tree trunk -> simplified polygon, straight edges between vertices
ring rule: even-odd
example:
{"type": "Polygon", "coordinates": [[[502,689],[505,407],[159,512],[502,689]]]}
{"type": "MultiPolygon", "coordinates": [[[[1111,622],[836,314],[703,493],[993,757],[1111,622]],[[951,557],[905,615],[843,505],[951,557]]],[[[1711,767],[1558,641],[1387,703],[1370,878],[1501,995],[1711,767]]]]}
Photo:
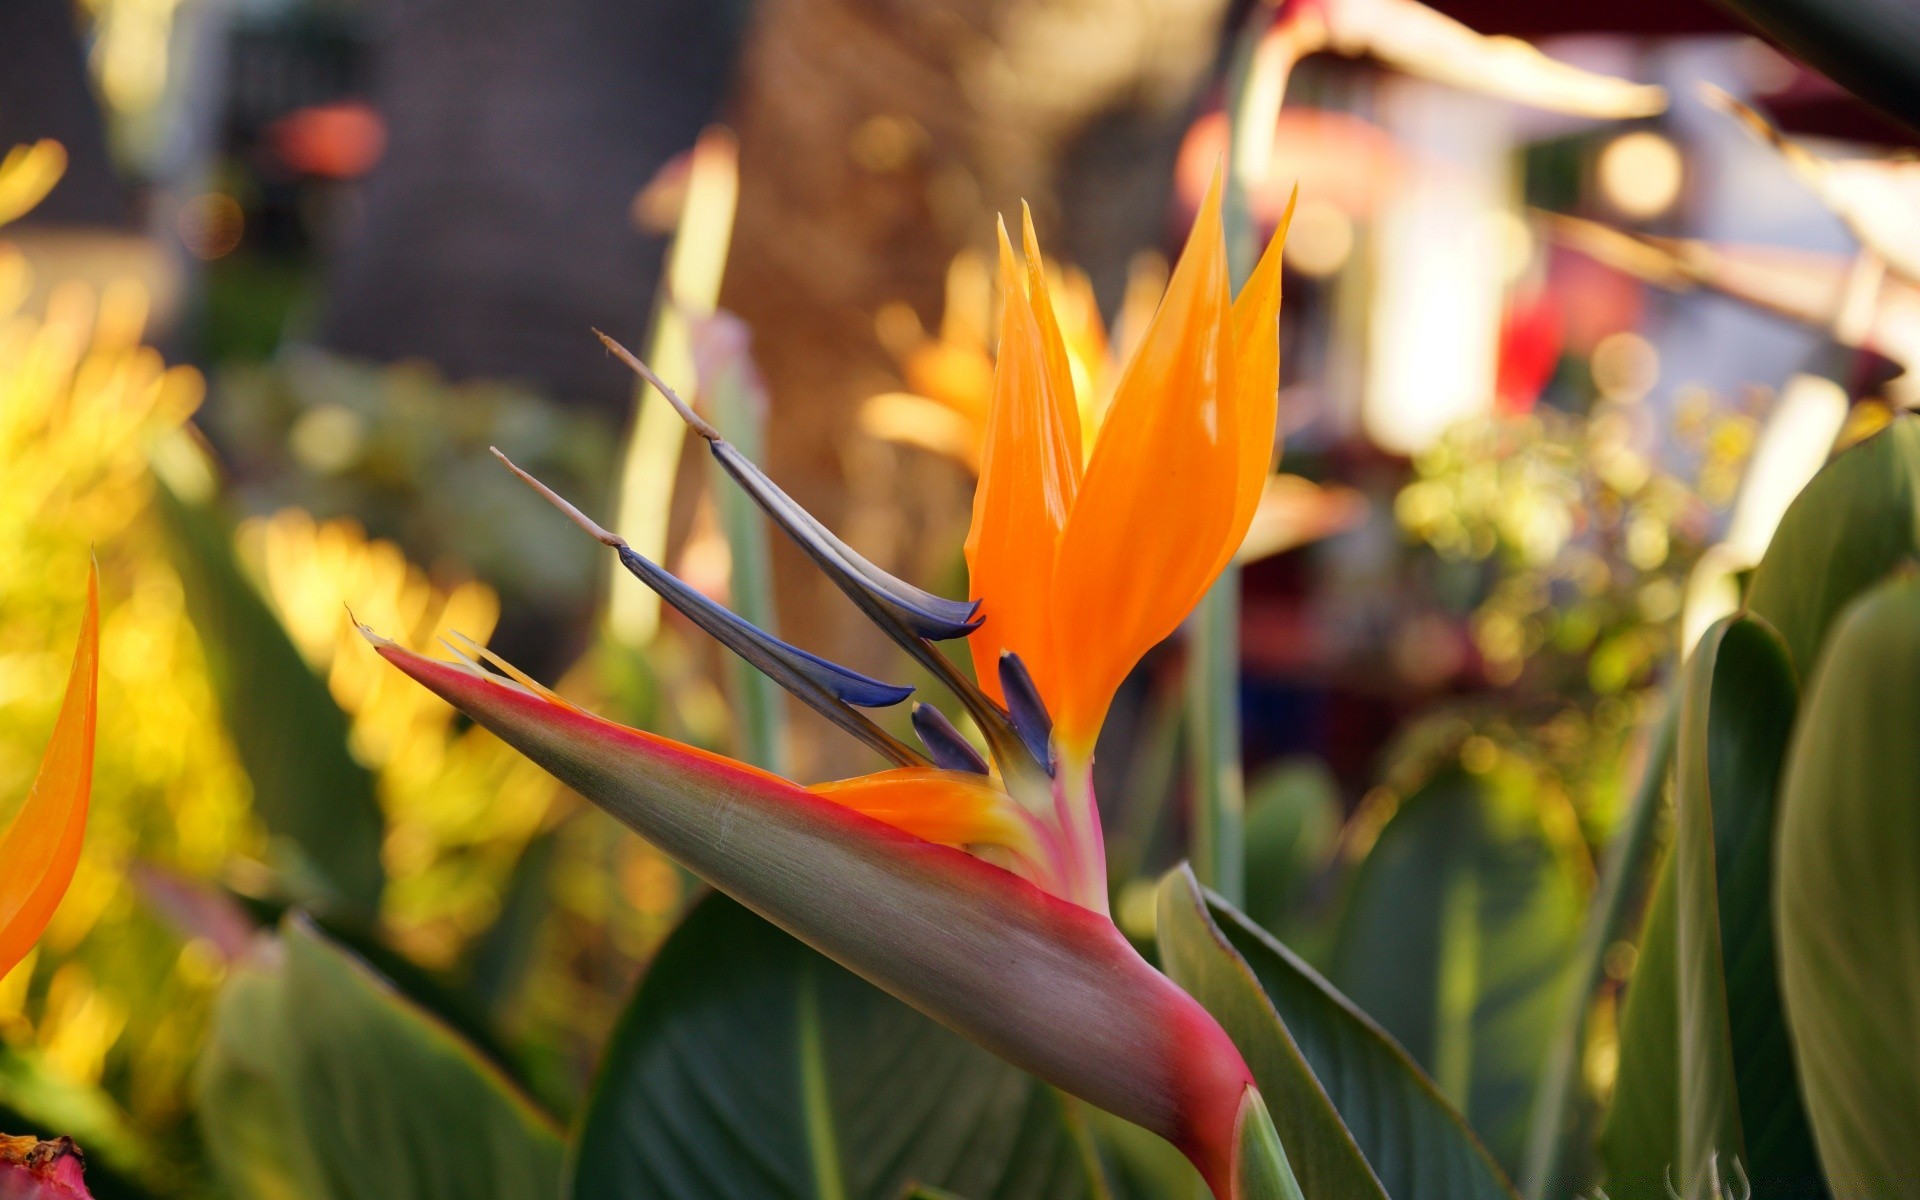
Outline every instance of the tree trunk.
{"type": "MultiPolygon", "coordinates": [[[[904,300],[931,323],[937,316],[946,263],[962,246],[990,247],[996,210],[1017,221],[1019,201],[1030,201],[1050,251],[1087,267],[1111,299],[1133,250],[1159,243],[1174,151],[1216,54],[1226,0],[762,0],[743,58],[734,118],[741,144],[742,196],[722,303],[749,321],[774,404],[769,441],[772,472],[797,498],[879,562],[925,579],[944,564],[927,562],[923,546],[951,550],[966,519],[967,481],[950,467],[856,437],[854,412],[867,395],[900,386],[872,328],[880,305],[904,300]]],[[[776,558],[784,633],[810,648],[869,669],[886,669],[892,659],[879,638],[797,552],[782,544],[776,558]]],[[[819,774],[865,765],[830,738],[808,766],[819,774]]]]}

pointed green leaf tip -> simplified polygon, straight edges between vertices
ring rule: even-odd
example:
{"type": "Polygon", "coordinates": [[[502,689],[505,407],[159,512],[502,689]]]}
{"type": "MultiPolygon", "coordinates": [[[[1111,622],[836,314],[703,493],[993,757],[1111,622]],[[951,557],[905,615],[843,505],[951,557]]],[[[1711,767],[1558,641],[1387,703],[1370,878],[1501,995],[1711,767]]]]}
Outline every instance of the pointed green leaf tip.
{"type": "Polygon", "coordinates": [[[1221,1197],[1226,1197],[1237,1117],[1250,1074],[1230,1039],[1199,1004],[1139,956],[1110,920],[960,850],[927,842],[759,770],[604,720],[521,687],[384,644],[382,656],[635,830],[686,868],[841,965],[1026,1071],[1162,1136],[1186,1152],[1221,1197]]]}
{"type": "Polygon", "coordinates": [[[1234,1200],[1305,1200],[1261,1095],[1256,1088],[1248,1088],[1243,1101],[1237,1133],[1234,1175],[1234,1200]]]}

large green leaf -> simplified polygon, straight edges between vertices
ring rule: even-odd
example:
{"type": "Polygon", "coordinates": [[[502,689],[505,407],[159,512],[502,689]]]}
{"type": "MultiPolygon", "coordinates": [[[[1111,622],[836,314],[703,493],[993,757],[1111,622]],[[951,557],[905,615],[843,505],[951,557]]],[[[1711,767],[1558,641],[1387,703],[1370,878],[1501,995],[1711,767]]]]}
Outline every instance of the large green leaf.
{"type": "Polygon", "coordinates": [[[1780,976],[1808,1111],[1831,1189],[1840,1198],[1910,1195],[1920,1177],[1920,1052],[1915,1049],[1920,1026],[1920,736],[1920,580],[1909,570],[1868,593],[1837,624],[1810,687],[1793,743],[1782,793],[1774,901],[1780,941],[1780,976]]]}
{"type": "Polygon", "coordinates": [[[1787,643],[1800,680],[1811,678],[1821,644],[1831,623],[1847,604],[1920,549],[1920,417],[1902,415],[1890,427],[1840,455],[1815,476],[1787,510],[1753,578],[1747,600],[1748,608],[1773,626],[1787,643]]]}
{"type": "Polygon", "coordinates": [[[569,1193],[578,1200],[776,1200],[891,1200],[918,1183],[980,1200],[1049,1200],[1090,1195],[1091,1149],[1062,1096],[856,977],[721,895],[712,895],[690,913],[655,959],[609,1045],[580,1132],[569,1193]]]}
{"type": "Polygon", "coordinates": [[[1608,956],[1632,920],[1641,913],[1656,854],[1656,819],[1664,806],[1678,724],[1678,703],[1667,702],[1650,733],[1638,779],[1605,853],[1604,869],[1583,929],[1536,1096],[1523,1185],[1528,1200],[1543,1200],[1584,1191],[1590,1182],[1588,1132],[1595,1106],[1580,1068],[1588,1046],[1589,1014],[1596,992],[1607,975],[1608,956]]]}
{"type": "Polygon", "coordinates": [[[347,1200],[544,1200],[558,1195],[562,1158],[560,1131],[495,1067],[445,1024],[409,1000],[311,924],[296,917],[283,928],[287,951],[286,1000],[298,1106],[309,1139],[332,1195],[347,1200]]]}
{"type": "Polygon", "coordinates": [[[273,857],[301,902],[361,922],[372,920],[385,881],[380,856],[384,825],[371,774],[348,752],[348,721],[234,559],[226,524],[212,509],[182,500],[156,479],[156,505],[164,521],[194,623],[233,743],[252,783],[254,808],[273,839],[273,857]]]}
{"type": "Polygon", "coordinates": [[[504,1075],[445,1023],[396,991],[392,985],[302,917],[285,921],[280,938],[231,980],[200,1074],[196,1105],[212,1158],[237,1195],[292,1200],[550,1200],[560,1192],[563,1151],[559,1130],[504,1075]]]}
{"type": "Polygon", "coordinates": [[[1758,1197],[1802,1198],[1821,1194],[1819,1174],[1798,1093],[1776,979],[1773,924],[1770,906],[1776,794],[1798,695],[1782,641],[1757,618],[1738,616],[1710,628],[1689,661],[1684,680],[1675,780],[1676,836],[1643,934],[1622,1028],[1620,1071],[1604,1141],[1609,1193],[1619,1199],[1664,1197],[1668,1179],[1694,1196],[1709,1188],[1710,1160],[1717,1157],[1723,1177],[1735,1157],[1758,1197]]]}
{"type": "Polygon", "coordinates": [[[1416,1059],[1505,1164],[1516,1164],[1524,1150],[1533,1095],[1556,1024],[1584,909],[1584,888],[1579,866],[1556,848],[1544,829],[1535,798],[1525,787],[1454,769],[1438,776],[1402,803],[1353,877],[1328,970],[1330,980],[1416,1059]]]}
{"type": "Polygon", "coordinates": [[[319,1200],[327,1194],[294,1101],[286,1012],[284,971],[265,971],[243,963],[231,972],[219,996],[210,1036],[201,1053],[194,1084],[196,1117],[215,1172],[229,1194],[246,1200],[319,1200]]]}
{"type": "Polygon", "coordinates": [[[1270,1106],[1282,1142],[1305,1194],[1317,1200],[1390,1195],[1396,1200],[1511,1200],[1514,1193],[1489,1153],[1403,1049],[1304,962],[1237,911],[1203,892],[1184,868],[1168,876],[1161,887],[1159,933],[1168,972],[1208,1007],[1240,1045],[1270,1106]]]}
{"type": "Polygon", "coordinates": [[[1624,1200],[1663,1200],[1672,1167],[1680,1161],[1679,1030],[1675,917],[1675,876],[1669,856],[1662,867],[1637,943],[1634,969],[1620,1011],[1617,1070],[1612,1097],[1600,1136],[1600,1152],[1609,1196],[1624,1200]]]}

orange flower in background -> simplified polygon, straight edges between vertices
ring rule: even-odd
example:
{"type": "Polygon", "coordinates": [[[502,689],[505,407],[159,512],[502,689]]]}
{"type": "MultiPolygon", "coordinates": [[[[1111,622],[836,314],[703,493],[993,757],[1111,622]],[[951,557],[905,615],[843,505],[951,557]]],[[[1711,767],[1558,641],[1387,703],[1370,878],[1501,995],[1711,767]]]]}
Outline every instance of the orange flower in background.
{"type": "Polygon", "coordinates": [[[90,573],[80,635],[63,704],[43,761],[25,802],[0,837],[0,978],[12,970],[26,955],[48,923],[72,880],[82,846],[92,781],[97,703],[98,643],[98,568],[90,573]]]}

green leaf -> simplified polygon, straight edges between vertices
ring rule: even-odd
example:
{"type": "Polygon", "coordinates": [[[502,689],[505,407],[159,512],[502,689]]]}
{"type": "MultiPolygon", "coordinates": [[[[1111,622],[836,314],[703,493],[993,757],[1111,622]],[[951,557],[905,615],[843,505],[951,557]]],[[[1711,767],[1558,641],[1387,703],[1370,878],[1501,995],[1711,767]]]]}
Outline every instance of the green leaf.
{"type": "Polygon", "coordinates": [[[397,992],[390,983],[298,915],[285,921],[280,937],[229,983],[197,1082],[198,1114],[214,1161],[237,1195],[292,1200],[549,1200],[559,1192],[563,1146],[558,1128],[448,1025],[397,992]]]}
{"type": "Polygon", "coordinates": [[[1234,1200],[1305,1200],[1262,1098],[1258,1092],[1250,1090],[1243,1105],[1236,1147],[1236,1170],[1233,1184],[1234,1200]]]}
{"type": "Polygon", "coordinates": [[[1757,1197],[1801,1198],[1823,1193],[1798,1092],[1778,988],[1770,907],[1776,792],[1798,699],[1783,642],[1758,618],[1739,616],[1713,626],[1686,665],[1676,760],[1676,836],[1648,918],[1623,1020],[1614,1106],[1603,1141],[1611,1196],[1664,1196],[1668,1179],[1690,1196],[1710,1192],[1712,1162],[1726,1175],[1736,1157],[1757,1197]]]}
{"type": "Polygon", "coordinates": [[[1557,850],[1544,829],[1535,797],[1528,787],[1452,769],[1437,777],[1402,803],[1353,877],[1327,975],[1349,999],[1374,1019],[1426,1069],[1503,1163],[1516,1164],[1524,1151],[1534,1090],[1559,1017],[1560,1001],[1581,926],[1585,897],[1579,866],[1557,850]]]}
{"type": "Polygon", "coordinates": [[[1247,915],[1264,928],[1283,938],[1294,932],[1303,893],[1330,861],[1338,839],[1343,813],[1337,786],[1326,766],[1315,758],[1281,761],[1261,771],[1247,784],[1245,836],[1247,915]]]}
{"type": "Polygon", "coordinates": [[[216,1174],[229,1194],[249,1200],[319,1200],[327,1194],[294,1100],[286,1012],[284,971],[264,971],[249,963],[234,967],[219,995],[209,1038],[201,1053],[194,1081],[194,1106],[202,1137],[216,1174]]]}
{"type": "Polygon", "coordinates": [[[1622,1003],[1618,1037],[1618,1064],[1612,1098],[1600,1136],[1600,1151],[1609,1195],[1622,1200],[1663,1200],[1674,1165],[1680,1162],[1679,1031],[1675,905],[1675,876],[1670,857],[1664,861],[1639,937],[1633,972],[1622,1003]]]}
{"type": "Polygon", "coordinates": [[[581,1128],[569,1194],[577,1200],[761,1200],[893,1200],[914,1184],[1000,1200],[1094,1195],[1089,1176],[1092,1150],[1059,1094],[876,989],[721,895],[712,895],[690,912],[656,958],[608,1046],[581,1128]]]}
{"type": "Polygon", "coordinates": [[[1920,774],[1920,584],[1910,569],[1869,592],[1838,621],[1807,693],[1782,789],[1774,909],[1779,928],[1780,976],[1809,1118],[1833,1194],[1845,1198],[1909,1194],[1920,1175],[1920,1137],[1915,1136],[1915,1114],[1920,1112],[1920,1070],[1916,1070],[1916,1019],[1920,1012],[1920,774]]]}
{"type": "MultiPolygon", "coordinates": [[[[1607,849],[1603,874],[1584,926],[1574,968],[1563,996],[1553,1043],[1543,1067],[1530,1134],[1523,1193],[1531,1200],[1543,1200],[1584,1190],[1587,1159],[1585,1142],[1592,1103],[1580,1068],[1588,1043],[1589,1012],[1596,992],[1607,975],[1607,957],[1629,923],[1640,911],[1655,854],[1655,821],[1664,804],[1678,724],[1678,705],[1668,701],[1651,732],[1637,782],[1625,813],[1607,849]]],[[[1675,1127],[1669,1119],[1660,1128],[1675,1127]]]]}
{"type": "Polygon", "coordinates": [[[1788,646],[1799,679],[1811,679],[1823,639],[1835,618],[1854,598],[1883,579],[1892,568],[1920,551],[1920,417],[1902,415],[1888,428],[1838,456],[1813,479],[1788,508],[1751,583],[1746,606],[1776,629],[1788,646]]]}
{"type": "Polygon", "coordinates": [[[1304,962],[1234,909],[1202,892],[1184,867],[1161,884],[1159,930],[1162,954],[1170,974],[1208,1007],[1239,1044],[1272,1111],[1274,1123],[1304,1193],[1316,1199],[1393,1196],[1395,1200],[1511,1200],[1514,1193],[1488,1152],[1403,1049],[1304,962]]]}
{"type": "Polygon", "coordinates": [[[447,1025],[395,991],[393,987],[303,919],[294,918],[282,930],[286,953],[285,1013],[298,1111],[331,1195],[346,1200],[543,1200],[558,1193],[562,1158],[560,1130],[499,1071],[447,1025]]]}
{"type": "Polygon", "coordinates": [[[1160,885],[1157,933],[1161,958],[1167,973],[1212,1013],[1238,1045],[1263,1095],[1273,1097],[1272,1119],[1304,1190],[1318,1200],[1385,1200],[1387,1193],[1327,1091],[1317,1079],[1292,1030],[1283,1022],[1250,965],[1232,946],[1209,912],[1207,899],[1189,869],[1182,867],[1168,874],[1160,885]]]}
{"type": "Polygon", "coordinates": [[[235,561],[224,521],[211,509],[181,500],[156,478],[155,496],[229,733],[252,784],[254,808],[271,835],[273,857],[301,902],[342,917],[369,923],[377,911],[385,877],[379,856],[385,827],[372,776],[348,750],[348,722],[323,683],[303,660],[282,626],[235,561]]]}

